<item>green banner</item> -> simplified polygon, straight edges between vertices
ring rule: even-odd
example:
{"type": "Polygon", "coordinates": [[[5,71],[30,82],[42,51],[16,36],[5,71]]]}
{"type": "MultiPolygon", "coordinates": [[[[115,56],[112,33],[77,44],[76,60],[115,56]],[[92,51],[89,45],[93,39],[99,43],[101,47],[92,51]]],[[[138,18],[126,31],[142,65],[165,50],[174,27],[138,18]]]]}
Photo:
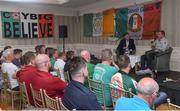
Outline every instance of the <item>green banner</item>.
{"type": "Polygon", "coordinates": [[[86,14],[83,16],[84,20],[84,36],[87,37],[92,37],[93,31],[93,14],[86,14]]]}
{"type": "Polygon", "coordinates": [[[15,38],[13,37],[17,38],[21,37],[21,28],[20,17],[20,13],[18,12],[1,12],[2,28],[3,37],[10,38],[15,38]]]}

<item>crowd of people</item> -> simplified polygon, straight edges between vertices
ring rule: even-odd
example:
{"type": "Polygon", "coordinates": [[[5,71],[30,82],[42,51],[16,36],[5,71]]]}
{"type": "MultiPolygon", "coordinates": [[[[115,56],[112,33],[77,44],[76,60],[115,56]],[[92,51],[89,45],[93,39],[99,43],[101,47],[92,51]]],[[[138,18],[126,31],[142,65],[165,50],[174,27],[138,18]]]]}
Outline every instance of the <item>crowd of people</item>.
{"type": "MultiPolygon", "coordinates": [[[[98,98],[89,88],[88,79],[102,82],[106,86],[104,87],[105,107],[112,107],[112,100],[109,86],[111,83],[113,87],[128,90],[130,87],[135,95],[137,95],[132,98],[121,97],[117,100],[115,108],[117,110],[127,110],[131,109],[136,110],[150,110],[152,107],[152,105],[158,106],[166,100],[167,96],[165,93],[161,92],[159,94],[159,87],[156,81],[152,78],[147,77],[142,79],[138,82],[129,75],[131,68],[129,57],[125,54],[127,50],[126,48],[129,48],[130,53],[135,53],[136,50],[133,39],[129,39],[129,34],[125,33],[125,39],[119,44],[121,44],[118,49],[122,51],[117,56],[117,63],[114,62],[113,55],[111,49],[106,49],[102,50],[101,54],[100,63],[94,64],[91,59],[92,55],[88,50],[82,50],[79,55],[75,55],[75,51],[59,52],[56,48],[47,47],[44,45],[39,45],[35,47],[35,52],[30,51],[23,53],[22,49],[14,49],[10,46],[6,46],[1,54],[1,59],[2,63],[1,68],[2,74],[7,73],[10,81],[10,85],[12,90],[18,91],[19,89],[18,81],[25,82],[27,89],[28,95],[31,105],[34,105],[30,88],[30,83],[35,90],[44,89],[49,96],[53,98],[57,97],[61,98],[64,105],[70,110],[74,109],[81,110],[102,110],[103,101],[98,101],[97,98],[98,98]],[[71,80],[68,84],[66,80],[65,82],[64,74],[69,74],[71,80]]],[[[155,41],[156,50],[158,46],[160,47],[159,43],[155,41]]],[[[161,30],[158,34],[165,35],[161,30]]],[[[163,44],[167,43],[164,38],[163,44]]]]}

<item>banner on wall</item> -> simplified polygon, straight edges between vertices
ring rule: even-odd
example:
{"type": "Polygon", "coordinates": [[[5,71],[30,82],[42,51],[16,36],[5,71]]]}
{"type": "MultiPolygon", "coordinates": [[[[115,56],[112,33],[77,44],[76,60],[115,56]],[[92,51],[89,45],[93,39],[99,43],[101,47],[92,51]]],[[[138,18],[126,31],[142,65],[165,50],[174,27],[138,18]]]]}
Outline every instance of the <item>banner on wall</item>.
{"type": "Polygon", "coordinates": [[[103,20],[103,14],[101,13],[97,13],[93,15],[93,36],[102,36],[103,20]]]}
{"type": "Polygon", "coordinates": [[[138,5],[127,8],[123,8],[117,9],[116,14],[115,20],[116,26],[116,36],[121,37],[122,37],[125,32],[129,32],[130,33],[130,37],[134,39],[152,39],[154,31],[159,30],[160,28],[160,24],[161,6],[161,2],[157,2],[159,3],[155,3],[144,5],[138,5]]]}
{"type": "Polygon", "coordinates": [[[8,38],[38,38],[53,37],[54,31],[54,15],[50,14],[37,14],[33,13],[15,12],[6,12],[2,11],[1,13],[2,27],[2,31],[3,37],[8,38]]]}
{"type": "Polygon", "coordinates": [[[160,26],[161,8],[162,2],[158,2],[149,4],[141,5],[136,5],[124,8],[115,9],[113,8],[106,10],[100,13],[91,14],[93,13],[88,14],[84,14],[84,36],[86,37],[99,36],[103,36],[114,37],[112,36],[119,37],[123,37],[123,35],[127,32],[129,32],[131,38],[134,39],[153,39],[154,37],[153,38],[154,31],[159,30],[160,30],[160,26]]]}
{"type": "Polygon", "coordinates": [[[116,9],[113,8],[103,11],[103,35],[106,36],[110,36],[110,37],[114,36],[114,29],[115,29],[114,25],[115,27],[114,22],[115,10],[116,9]]]}
{"type": "Polygon", "coordinates": [[[93,31],[93,14],[85,14],[83,17],[84,22],[83,20],[84,24],[84,36],[87,37],[92,37],[93,31]]]}

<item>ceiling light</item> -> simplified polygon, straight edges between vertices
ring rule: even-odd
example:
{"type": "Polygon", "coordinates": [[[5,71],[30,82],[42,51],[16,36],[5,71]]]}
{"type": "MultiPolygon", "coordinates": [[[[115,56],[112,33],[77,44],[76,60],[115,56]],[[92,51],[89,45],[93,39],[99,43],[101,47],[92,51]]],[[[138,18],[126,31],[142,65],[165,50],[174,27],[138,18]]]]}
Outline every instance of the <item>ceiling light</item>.
{"type": "Polygon", "coordinates": [[[57,0],[59,4],[63,4],[69,2],[69,0],[57,0]]]}

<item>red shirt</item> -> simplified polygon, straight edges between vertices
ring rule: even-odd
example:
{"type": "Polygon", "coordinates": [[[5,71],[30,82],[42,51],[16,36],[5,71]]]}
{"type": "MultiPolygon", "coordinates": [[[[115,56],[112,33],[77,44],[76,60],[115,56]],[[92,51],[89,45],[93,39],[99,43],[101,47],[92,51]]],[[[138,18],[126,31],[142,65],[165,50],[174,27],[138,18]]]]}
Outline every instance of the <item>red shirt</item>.
{"type": "Polygon", "coordinates": [[[41,89],[45,89],[47,94],[51,97],[53,98],[58,97],[62,98],[64,94],[64,90],[67,85],[67,84],[58,77],[54,76],[48,72],[44,72],[44,71],[37,70],[37,71],[33,78],[31,84],[32,82],[32,86],[35,90],[39,90],[41,87],[41,89]]]}
{"type": "Polygon", "coordinates": [[[36,67],[35,67],[31,65],[28,65],[26,66],[17,72],[16,76],[18,77],[20,82],[25,82],[28,95],[29,100],[31,105],[34,105],[31,91],[29,83],[30,84],[31,83],[37,71],[36,67]]]}

